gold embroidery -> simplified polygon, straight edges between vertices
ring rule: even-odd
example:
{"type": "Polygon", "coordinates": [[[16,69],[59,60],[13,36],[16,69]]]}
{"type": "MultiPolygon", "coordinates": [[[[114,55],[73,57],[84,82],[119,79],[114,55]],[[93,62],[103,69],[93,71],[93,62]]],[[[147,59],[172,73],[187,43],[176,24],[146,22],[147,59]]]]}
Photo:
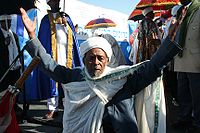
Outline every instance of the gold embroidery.
{"type": "Polygon", "coordinates": [[[69,24],[67,24],[68,35],[68,39],[67,54],[67,60],[66,65],[68,68],[72,68],[72,62],[73,56],[72,56],[73,42],[73,35],[71,27],[70,28],[69,24]]]}

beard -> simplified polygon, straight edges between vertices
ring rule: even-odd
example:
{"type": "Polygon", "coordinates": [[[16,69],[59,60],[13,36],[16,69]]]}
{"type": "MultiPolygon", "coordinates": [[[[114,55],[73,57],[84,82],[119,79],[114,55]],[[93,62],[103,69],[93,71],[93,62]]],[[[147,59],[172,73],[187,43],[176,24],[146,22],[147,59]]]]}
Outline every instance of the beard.
{"type": "Polygon", "coordinates": [[[103,75],[104,75],[105,68],[104,70],[97,69],[88,71],[87,67],[86,69],[85,67],[86,73],[87,75],[92,78],[95,79],[99,78],[103,75]]]}
{"type": "Polygon", "coordinates": [[[97,70],[95,71],[94,71],[93,76],[90,77],[95,78],[96,78],[101,76],[102,72],[103,71],[97,70]]]}

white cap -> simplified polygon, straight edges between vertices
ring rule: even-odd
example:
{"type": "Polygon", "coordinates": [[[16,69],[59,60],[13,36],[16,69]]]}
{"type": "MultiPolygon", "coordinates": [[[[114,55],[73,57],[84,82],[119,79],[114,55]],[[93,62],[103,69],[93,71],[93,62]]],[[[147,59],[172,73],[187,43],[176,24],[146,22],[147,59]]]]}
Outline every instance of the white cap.
{"type": "Polygon", "coordinates": [[[175,17],[177,14],[177,12],[181,6],[182,5],[177,5],[173,7],[171,11],[171,15],[175,17]]]}
{"type": "Polygon", "coordinates": [[[35,0],[35,5],[38,9],[42,11],[43,10],[51,10],[51,7],[46,3],[50,0],[35,0]]]}
{"type": "Polygon", "coordinates": [[[7,19],[11,20],[12,19],[10,15],[0,15],[0,20],[9,20],[7,19]]]}
{"type": "Polygon", "coordinates": [[[148,13],[153,11],[153,8],[152,7],[148,7],[146,8],[142,11],[142,13],[145,17],[148,13]]]}
{"type": "Polygon", "coordinates": [[[100,48],[106,53],[108,58],[109,58],[109,62],[110,61],[112,54],[112,50],[111,46],[107,40],[102,37],[91,37],[89,38],[81,44],[80,45],[80,53],[82,58],[84,58],[85,54],[90,50],[93,48],[100,48]]]}

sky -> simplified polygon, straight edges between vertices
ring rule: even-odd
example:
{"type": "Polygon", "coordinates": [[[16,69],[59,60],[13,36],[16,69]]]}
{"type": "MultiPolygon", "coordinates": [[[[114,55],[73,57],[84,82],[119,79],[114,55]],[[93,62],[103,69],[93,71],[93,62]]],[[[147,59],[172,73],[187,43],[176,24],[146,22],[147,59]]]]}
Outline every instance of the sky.
{"type": "Polygon", "coordinates": [[[96,6],[100,6],[101,7],[110,9],[119,11],[120,12],[127,14],[125,15],[130,15],[131,13],[134,9],[137,4],[137,2],[138,4],[140,0],[79,0],[85,3],[91,4],[96,6]]]}

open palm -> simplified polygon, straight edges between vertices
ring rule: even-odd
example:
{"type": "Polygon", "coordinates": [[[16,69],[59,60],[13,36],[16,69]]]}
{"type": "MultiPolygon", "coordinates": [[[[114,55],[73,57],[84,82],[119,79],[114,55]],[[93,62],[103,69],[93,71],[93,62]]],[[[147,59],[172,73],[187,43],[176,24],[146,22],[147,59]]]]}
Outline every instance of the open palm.
{"type": "Polygon", "coordinates": [[[26,29],[28,33],[30,38],[34,38],[35,37],[36,23],[36,18],[35,16],[34,21],[30,20],[30,19],[27,14],[25,10],[22,8],[20,8],[22,20],[26,29]]]}

